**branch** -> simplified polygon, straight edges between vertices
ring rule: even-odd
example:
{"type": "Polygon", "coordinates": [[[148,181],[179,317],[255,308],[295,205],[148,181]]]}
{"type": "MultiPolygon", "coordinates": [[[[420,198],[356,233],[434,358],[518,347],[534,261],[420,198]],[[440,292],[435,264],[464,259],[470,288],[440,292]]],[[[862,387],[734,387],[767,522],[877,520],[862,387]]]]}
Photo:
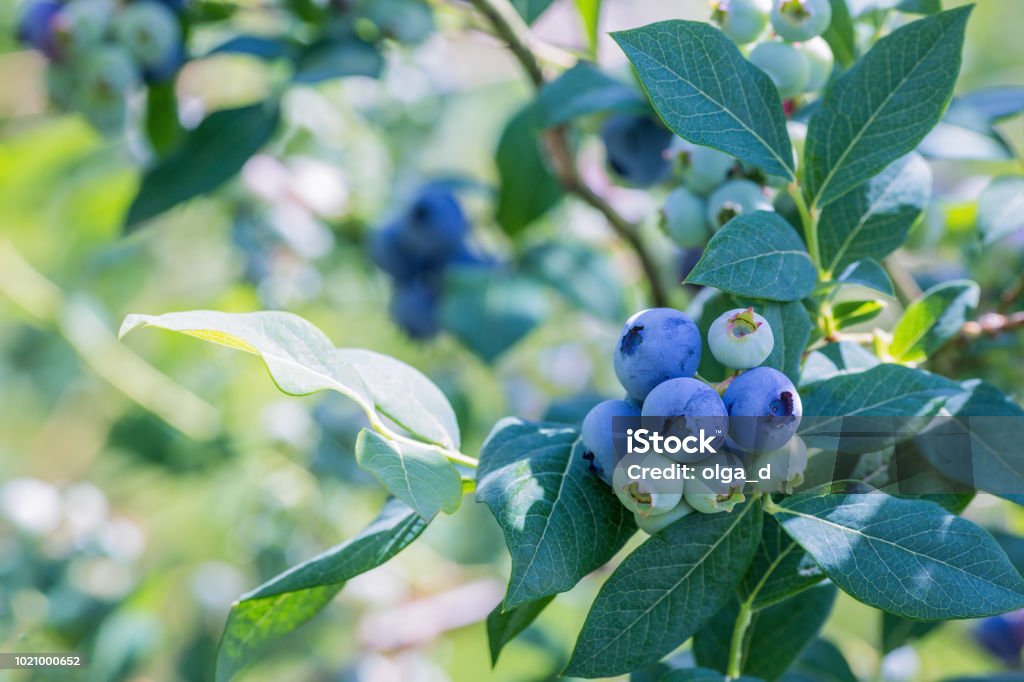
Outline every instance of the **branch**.
{"type": "MultiPolygon", "coordinates": [[[[663,307],[668,305],[669,296],[662,284],[656,264],[641,239],[638,226],[625,218],[581,178],[568,141],[567,130],[563,125],[544,132],[544,146],[556,176],[566,191],[580,199],[602,214],[619,237],[627,243],[636,254],[650,286],[652,300],[655,306],[663,307]]],[[[538,92],[546,81],[536,54],[535,45],[527,26],[506,0],[468,0],[490,22],[498,36],[505,41],[538,92]]]]}
{"type": "Polygon", "coordinates": [[[965,340],[972,340],[982,336],[994,336],[1024,328],[1024,312],[1018,312],[1007,315],[996,313],[986,313],[979,317],[977,321],[966,322],[961,329],[961,338],[965,340]]]}

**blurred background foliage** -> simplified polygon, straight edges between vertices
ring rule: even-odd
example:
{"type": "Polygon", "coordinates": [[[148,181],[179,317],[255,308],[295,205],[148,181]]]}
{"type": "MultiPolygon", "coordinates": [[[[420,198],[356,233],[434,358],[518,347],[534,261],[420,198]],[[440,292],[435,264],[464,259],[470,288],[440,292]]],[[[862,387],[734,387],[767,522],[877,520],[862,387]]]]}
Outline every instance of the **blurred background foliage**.
{"type": "MultiPolygon", "coordinates": [[[[293,399],[278,394],[257,361],[168,334],[142,334],[122,346],[113,334],[128,312],[284,309],[303,315],[325,330],[337,346],[373,348],[428,372],[453,401],[471,453],[501,415],[576,421],[598,396],[611,396],[615,381],[605,357],[625,313],[645,303],[643,275],[598,214],[576,202],[565,202],[520,234],[509,236],[494,222],[495,150],[505,124],[530,95],[517,66],[499,43],[468,29],[464,6],[435,3],[436,31],[412,47],[387,39],[381,78],[358,76],[289,86],[282,96],[282,122],[267,145],[220,192],[188,203],[126,236],[121,229],[148,153],[141,140],[104,138],[77,115],[56,113],[46,105],[44,59],[14,43],[16,2],[0,2],[0,523],[0,651],[80,651],[92,658],[87,680],[207,680],[228,606],[239,594],[362,528],[384,501],[380,487],[353,462],[351,449],[363,416],[336,395],[293,399]],[[522,341],[488,362],[447,334],[425,343],[410,341],[388,317],[389,282],[366,258],[364,236],[399,211],[424,181],[453,181],[473,224],[473,242],[505,261],[546,243],[570,244],[600,256],[608,273],[579,287],[591,305],[558,294],[580,274],[555,266],[556,282],[540,292],[540,321],[522,341]]],[[[455,517],[429,527],[425,541],[347,586],[333,605],[244,675],[246,680],[543,680],[559,671],[602,576],[593,576],[555,601],[491,672],[483,619],[501,596],[507,568],[497,527],[482,505],[464,504],[455,517]]],[[[924,286],[968,275],[983,286],[982,310],[1020,309],[1024,234],[982,250],[975,232],[977,201],[990,176],[1020,172],[1020,157],[998,162],[935,161],[937,200],[897,261],[924,286]]],[[[843,596],[826,632],[865,679],[924,680],[1002,668],[1004,664],[975,644],[969,623],[947,623],[913,645],[880,659],[878,613],[843,596]]],[[[186,127],[213,111],[261,101],[282,88],[279,69],[245,54],[218,54],[187,63],[176,83],[179,106],[186,127]]],[[[970,25],[961,91],[1024,82],[1024,3],[980,0],[970,25]]],[[[642,222],[677,306],[684,309],[694,293],[677,285],[683,256],[657,229],[657,211],[664,196],[613,186],[604,171],[600,148],[583,141],[584,174],[627,216],[642,222]]],[[[932,362],[951,377],[982,377],[1020,400],[1024,397],[1021,333],[951,347],[932,362]]],[[[601,33],[665,18],[707,19],[706,0],[607,0],[601,33]]],[[[191,37],[199,55],[240,31],[274,28],[274,4],[239,1],[230,22],[211,22],[191,37]]],[[[537,20],[536,33],[550,43],[586,51],[587,41],[571,2],[559,1],[537,20]]],[[[1024,531],[1024,513],[982,496],[967,514],[996,530],[1024,531]]],[[[602,34],[597,51],[601,64],[625,74],[624,57],[602,34]]],[[[1017,117],[998,129],[1016,150],[1024,149],[1024,122],[1017,117]]],[[[37,673],[33,680],[70,679],[66,673],[37,673]]],[[[0,670],[0,680],[25,678],[0,670]]]]}

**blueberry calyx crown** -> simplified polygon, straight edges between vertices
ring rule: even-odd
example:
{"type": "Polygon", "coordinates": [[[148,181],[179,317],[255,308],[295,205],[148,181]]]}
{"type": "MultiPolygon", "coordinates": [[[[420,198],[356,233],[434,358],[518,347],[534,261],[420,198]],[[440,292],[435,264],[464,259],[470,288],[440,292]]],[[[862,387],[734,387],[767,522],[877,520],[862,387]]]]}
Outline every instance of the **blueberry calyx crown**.
{"type": "Polygon", "coordinates": [[[797,19],[805,19],[810,16],[810,12],[807,9],[803,0],[784,0],[780,7],[781,12],[797,19]]]}
{"type": "Polygon", "coordinates": [[[778,398],[772,401],[769,406],[769,410],[771,417],[771,422],[773,426],[780,427],[790,423],[795,419],[794,414],[794,399],[793,394],[789,391],[783,391],[778,398]]]}
{"type": "Polygon", "coordinates": [[[753,306],[729,318],[727,325],[730,335],[736,338],[742,338],[757,331],[761,327],[763,323],[757,321],[754,315],[754,311],[753,306]]]}
{"type": "Polygon", "coordinates": [[[620,346],[620,351],[625,355],[632,355],[643,340],[643,334],[644,324],[632,326],[623,336],[620,346]]]}

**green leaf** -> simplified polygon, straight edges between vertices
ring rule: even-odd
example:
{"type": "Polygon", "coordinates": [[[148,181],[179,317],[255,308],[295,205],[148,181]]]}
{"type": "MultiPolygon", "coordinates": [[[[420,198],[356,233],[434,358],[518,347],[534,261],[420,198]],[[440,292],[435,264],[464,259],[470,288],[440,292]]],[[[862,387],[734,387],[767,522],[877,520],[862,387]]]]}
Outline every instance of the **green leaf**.
{"type": "Polygon", "coordinates": [[[805,154],[805,180],[813,205],[822,208],[843,196],[916,147],[940,120],[950,101],[960,68],[964,31],[971,7],[964,7],[921,19],[896,30],[881,40],[854,66],[829,86],[819,106],[810,119],[805,154]]]}
{"type": "Polygon", "coordinates": [[[291,395],[306,395],[324,390],[335,390],[356,402],[375,424],[381,424],[383,416],[427,442],[451,449],[459,447],[459,431],[453,410],[442,392],[419,371],[397,360],[370,351],[354,349],[336,349],[321,331],[303,318],[284,312],[228,313],[207,311],[191,311],[154,316],[129,314],[120,330],[121,337],[136,328],[150,326],[182,333],[207,341],[260,356],[279,390],[291,395]]]}
{"type": "Polygon", "coordinates": [[[397,500],[392,499],[385,506],[378,517],[357,536],[281,574],[241,597],[232,607],[219,648],[216,667],[216,682],[225,682],[253,660],[271,641],[294,630],[307,621],[326,605],[348,580],[386,562],[418,538],[427,525],[423,518],[397,500]]]}
{"type": "Polygon", "coordinates": [[[296,49],[300,46],[295,42],[283,36],[249,35],[244,34],[235,36],[219,44],[208,52],[207,56],[226,53],[247,55],[269,61],[287,58],[296,58],[296,49]]]}
{"type": "Polygon", "coordinates": [[[761,533],[761,507],[754,502],[728,513],[688,515],[647,540],[623,561],[602,587],[587,617],[564,675],[588,677],[611,677],[662,658],[695,634],[729,600],[755,552],[761,533]]]}
{"type": "Polygon", "coordinates": [[[889,352],[898,362],[921,362],[959,333],[963,325],[973,314],[979,302],[980,289],[976,283],[966,280],[955,280],[937,285],[923,294],[920,298],[909,305],[894,330],[889,352]]]}
{"type": "Polygon", "coordinates": [[[824,639],[818,639],[807,648],[794,665],[782,678],[782,682],[858,682],[858,678],[853,673],[839,649],[829,641],[824,639]]]}
{"type": "Polygon", "coordinates": [[[894,296],[894,288],[891,279],[883,266],[873,259],[868,258],[849,264],[837,278],[836,283],[851,285],[857,285],[869,288],[889,296],[894,296]]]}
{"type": "Polygon", "coordinates": [[[178,118],[178,102],[173,81],[164,83],[152,84],[147,89],[145,126],[148,140],[154,152],[160,156],[164,156],[176,147],[185,133],[178,118]]]}
{"type": "Polygon", "coordinates": [[[592,114],[615,111],[626,112],[649,112],[649,106],[642,94],[634,87],[608,75],[589,62],[581,61],[542,88],[537,98],[538,122],[539,127],[548,128],[567,123],[573,119],[592,114]]]}
{"type": "Polygon", "coordinates": [[[812,352],[805,361],[803,372],[801,376],[801,387],[809,385],[842,375],[860,373],[879,365],[881,361],[872,353],[859,345],[851,342],[841,342],[829,344],[818,350],[812,352]]]}
{"type": "Polygon", "coordinates": [[[276,130],[279,120],[279,111],[276,105],[268,102],[236,109],[214,112],[188,133],[173,152],[159,161],[146,172],[125,220],[125,230],[130,230],[183,202],[215,190],[239,172],[247,160],[268,142],[276,130]]]}
{"type": "Polygon", "coordinates": [[[771,516],[764,516],[762,536],[751,564],[738,588],[740,599],[751,599],[751,605],[755,610],[765,608],[780,602],[813,586],[825,578],[824,573],[798,544],[786,534],[779,523],[771,516]]]}
{"type": "Polygon", "coordinates": [[[886,307],[885,302],[876,300],[869,300],[865,301],[847,301],[833,305],[833,315],[839,329],[843,329],[875,319],[886,307]]]}
{"type": "Polygon", "coordinates": [[[924,637],[941,624],[941,622],[915,621],[903,618],[883,611],[881,613],[882,649],[883,653],[887,654],[900,647],[924,637]]]}
{"type": "Polygon", "coordinates": [[[921,216],[931,196],[932,175],[930,167],[919,155],[912,154],[895,162],[877,176],[824,209],[821,216],[819,229],[820,249],[823,268],[828,272],[840,273],[856,262],[866,259],[882,259],[904,243],[911,229],[921,216]]]}
{"type": "Polygon", "coordinates": [[[737,678],[727,677],[722,673],[705,668],[690,668],[688,669],[672,670],[661,678],[658,682],[761,682],[756,678],[744,675],[737,678]]]}
{"type": "Polygon", "coordinates": [[[375,46],[352,35],[340,40],[324,40],[309,46],[298,58],[293,80],[298,83],[313,84],[333,79],[351,76],[363,76],[377,79],[383,71],[384,59],[375,46]]]}
{"type": "Polygon", "coordinates": [[[822,36],[828,43],[838,64],[845,68],[851,67],[856,60],[858,54],[855,27],[846,0],[830,0],[832,11],[832,20],[829,27],[822,36]]]}
{"type": "Polygon", "coordinates": [[[504,609],[511,609],[570,589],[584,576],[611,559],[635,531],[633,518],[608,487],[590,472],[581,450],[573,447],[578,435],[575,429],[562,426],[530,423],[508,418],[496,425],[482,447],[478,471],[477,500],[486,504],[500,525],[512,558],[512,569],[504,609]]]}
{"type": "Polygon", "coordinates": [[[502,611],[501,603],[488,615],[486,623],[492,666],[496,664],[502,649],[532,623],[554,598],[554,595],[533,601],[507,611],[502,611]]]}
{"type": "Polygon", "coordinates": [[[686,282],[714,287],[734,295],[780,302],[796,301],[811,293],[817,281],[817,271],[799,236],[788,222],[776,213],[760,211],[740,215],[732,220],[716,233],[709,242],[701,259],[688,276],[686,282]]]}
{"type": "Polygon", "coordinates": [[[1003,176],[993,180],[982,194],[978,206],[978,229],[984,244],[989,245],[1024,229],[1024,176],[1003,176]]]}
{"type": "Polygon", "coordinates": [[[444,296],[441,305],[441,325],[463,344],[486,362],[491,363],[525,337],[549,316],[550,308],[546,290],[538,281],[521,274],[502,272],[487,268],[471,267],[450,271],[446,279],[444,296]]]}
{"type": "Polygon", "coordinates": [[[961,100],[954,99],[942,120],[928,135],[917,148],[920,153],[929,159],[962,160],[989,160],[993,161],[1010,160],[1015,158],[1014,149],[993,125],[992,121],[983,113],[961,100]]]}
{"type": "Polygon", "coordinates": [[[633,65],[658,114],[672,131],[692,143],[715,148],[761,168],[768,173],[790,179],[795,179],[793,153],[779,93],[767,75],[745,59],[737,47],[719,30],[705,23],[673,20],[656,23],[641,28],[612,34],[633,65]]]}
{"type": "MultiPolygon", "coordinates": [[[[833,584],[825,584],[803,592],[785,601],[753,614],[747,633],[747,643],[742,670],[751,675],[770,681],[778,679],[816,637],[831,613],[838,591],[833,584]]],[[[694,651],[698,665],[723,671],[728,668],[731,638],[739,611],[739,603],[735,599],[713,617],[712,621],[694,635],[694,651]]]]}
{"type": "Polygon", "coordinates": [[[596,53],[598,44],[601,6],[603,0],[576,0],[576,6],[581,19],[589,48],[592,53],[596,53]]]}
{"type": "Polygon", "coordinates": [[[774,337],[774,348],[762,365],[779,370],[796,383],[799,379],[803,353],[807,346],[813,327],[810,317],[801,303],[795,301],[787,303],[768,303],[760,311],[771,327],[774,337]]]}
{"type": "Polygon", "coordinates": [[[553,0],[510,0],[512,5],[524,20],[527,24],[531,24],[541,16],[553,2],[553,0]]]}
{"type": "Polygon", "coordinates": [[[1024,86],[998,86],[979,90],[963,95],[962,100],[974,109],[982,113],[991,123],[1016,116],[1024,112],[1024,86]]]}
{"type": "Polygon", "coordinates": [[[362,429],[357,438],[355,448],[356,459],[361,467],[371,472],[389,492],[420,514],[425,520],[431,520],[440,510],[450,514],[457,510],[462,498],[462,482],[461,475],[452,463],[437,451],[412,444],[397,444],[370,430],[362,429]]]}
{"type": "Polygon", "coordinates": [[[522,256],[521,265],[524,271],[543,282],[573,305],[600,318],[617,322],[625,318],[624,309],[623,286],[617,270],[609,258],[599,251],[580,243],[561,241],[545,243],[532,248],[522,256]]]}
{"type": "Polygon", "coordinates": [[[1016,571],[994,539],[984,530],[928,501],[901,499],[882,494],[855,495],[795,496],[783,501],[776,516],[785,529],[813,557],[835,584],[862,602],[903,617],[920,620],[973,618],[992,615],[1024,607],[1024,578],[1016,571]]]}
{"type": "Polygon", "coordinates": [[[500,184],[496,210],[496,219],[504,231],[510,235],[517,235],[558,203],[564,192],[556,177],[549,170],[539,145],[542,128],[537,107],[530,105],[520,111],[510,120],[502,134],[495,155],[500,184]]]}

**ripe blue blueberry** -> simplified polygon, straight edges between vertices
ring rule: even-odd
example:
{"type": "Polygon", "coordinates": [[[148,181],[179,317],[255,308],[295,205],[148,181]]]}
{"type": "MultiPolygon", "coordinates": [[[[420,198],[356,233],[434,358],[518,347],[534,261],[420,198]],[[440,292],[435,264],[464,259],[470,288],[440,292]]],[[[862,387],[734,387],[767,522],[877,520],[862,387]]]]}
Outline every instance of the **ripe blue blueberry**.
{"type": "Polygon", "coordinates": [[[699,330],[693,320],[680,311],[668,308],[655,308],[639,312],[627,320],[616,345],[613,357],[615,372],[621,384],[632,398],[642,402],[656,385],[670,379],[694,376],[700,363],[702,344],[699,330]]]}
{"type": "Polygon", "coordinates": [[[694,512],[693,508],[683,499],[672,510],[664,514],[649,516],[643,516],[634,512],[634,519],[638,527],[643,531],[650,535],[654,535],[680,519],[694,512]]]}
{"type": "Polygon", "coordinates": [[[399,247],[412,258],[434,263],[445,263],[462,246],[470,228],[469,222],[454,195],[448,189],[437,186],[427,186],[416,199],[401,222],[396,237],[399,247]]]}
{"type": "Polygon", "coordinates": [[[768,24],[771,7],[771,0],[716,0],[713,4],[712,18],[726,35],[737,44],[746,44],[754,41],[763,34],[768,24]]]}
{"type": "Polygon", "coordinates": [[[59,55],[55,32],[61,11],[61,5],[53,0],[37,0],[27,5],[19,20],[17,32],[17,36],[20,41],[43,53],[51,59],[57,59],[59,55]]]}
{"type": "Polygon", "coordinates": [[[734,478],[733,474],[743,469],[742,459],[730,452],[722,451],[697,465],[693,477],[685,481],[684,494],[685,501],[697,511],[703,513],[729,512],[738,504],[746,500],[743,491],[745,482],[744,478],[734,478]]]}
{"type": "Polygon", "coordinates": [[[1007,666],[1014,669],[1020,668],[1022,649],[1024,645],[1024,611],[1016,611],[1010,613],[984,618],[979,621],[974,625],[973,632],[976,641],[986,650],[995,657],[999,659],[1007,666]]]}
{"type": "Polygon", "coordinates": [[[808,62],[809,70],[808,80],[805,86],[805,91],[810,92],[821,91],[827,84],[834,66],[834,56],[830,46],[824,38],[816,37],[808,41],[797,44],[797,48],[804,56],[808,62]]]}
{"type": "Polygon", "coordinates": [[[760,186],[749,180],[729,180],[715,191],[708,200],[707,211],[707,218],[713,229],[717,230],[736,217],[742,214],[758,211],[774,211],[773,206],[760,186]]]}
{"type": "Polygon", "coordinates": [[[830,0],[774,0],[771,12],[771,20],[773,27],[780,37],[787,41],[796,42],[805,41],[820,35],[828,29],[832,19],[832,10],[830,0]]]}
{"type": "Polygon", "coordinates": [[[699,195],[706,196],[712,192],[728,179],[737,162],[735,158],[723,152],[708,147],[694,146],[685,150],[681,154],[683,179],[688,188],[699,195]]]}
{"type": "Polygon", "coordinates": [[[154,67],[164,64],[179,50],[182,39],[181,29],[177,15],[164,4],[155,0],[137,0],[120,11],[114,21],[114,31],[119,43],[124,46],[143,67],[154,67]]]}
{"type": "Polygon", "coordinates": [[[804,475],[808,461],[808,452],[806,444],[800,436],[795,436],[780,449],[759,454],[752,459],[747,468],[749,480],[753,481],[755,489],[762,492],[790,494],[804,482],[804,475]],[[766,480],[759,477],[762,472],[771,474],[766,480]]]}
{"type": "Polygon", "coordinates": [[[440,285],[428,278],[396,283],[390,305],[390,312],[397,325],[413,339],[429,339],[439,332],[438,308],[440,293],[440,285]]]}
{"type": "Polygon", "coordinates": [[[802,405],[800,397],[793,383],[781,372],[767,367],[760,367],[744,372],[731,381],[722,398],[729,413],[729,438],[739,447],[748,452],[765,452],[781,449],[792,437],[798,428],[802,414],[802,405]]]}
{"type": "Polygon", "coordinates": [[[706,211],[705,202],[693,192],[685,188],[680,187],[672,191],[668,196],[662,209],[663,227],[676,244],[684,248],[698,246],[704,244],[709,234],[706,222],[706,211]]]}
{"type": "MultiPolygon", "coordinates": [[[[605,483],[612,485],[612,474],[617,461],[616,450],[616,442],[625,443],[625,433],[620,429],[615,429],[615,418],[636,418],[640,416],[640,409],[634,405],[622,400],[607,400],[596,405],[586,416],[582,424],[581,436],[591,468],[605,483]]],[[[623,446],[620,451],[625,451],[623,446]]]]}
{"type": "MultiPolygon", "coordinates": [[[[719,393],[703,382],[692,378],[678,378],[663,382],[653,389],[646,398],[642,411],[642,426],[665,437],[673,436],[683,439],[692,436],[697,437],[695,443],[700,443],[702,431],[704,438],[711,438],[711,447],[716,450],[722,445],[728,425],[728,414],[719,393]]],[[[681,452],[666,454],[670,458],[683,463],[694,463],[707,459],[712,453],[698,451],[691,453],[681,452]]]]}
{"type": "Polygon", "coordinates": [[[792,44],[780,42],[764,42],[756,46],[749,56],[749,61],[766,73],[774,83],[783,99],[789,99],[797,96],[805,90],[810,78],[810,65],[806,56],[792,44]]]}
{"type": "Polygon", "coordinates": [[[714,357],[725,367],[736,369],[749,369],[761,365],[771,353],[774,347],[774,339],[771,327],[764,317],[754,312],[753,308],[730,310],[717,318],[710,326],[707,337],[709,347],[714,357]]]}
{"type": "MultiPolygon", "coordinates": [[[[628,474],[630,467],[619,465],[614,468],[612,488],[624,506],[638,516],[645,517],[657,516],[669,513],[682,501],[684,484],[683,480],[652,480],[648,478],[641,480],[632,480],[628,474]]],[[[643,470],[660,469],[671,469],[676,465],[673,461],[659,454],[651,453],[640,457],[634,456],[633,461],[639,464],[643,470]]]]}
{"type": "Polygon", "coordinates": [[[651,186],[666,178],[672,168],[666,153],[672,142],[673,134],[652,117],[623,114],[617,114],[610,117],[602,127],[601,134],[606,150],[607,162],[613,172],[631,185],[642,187],[651,186]]]}

